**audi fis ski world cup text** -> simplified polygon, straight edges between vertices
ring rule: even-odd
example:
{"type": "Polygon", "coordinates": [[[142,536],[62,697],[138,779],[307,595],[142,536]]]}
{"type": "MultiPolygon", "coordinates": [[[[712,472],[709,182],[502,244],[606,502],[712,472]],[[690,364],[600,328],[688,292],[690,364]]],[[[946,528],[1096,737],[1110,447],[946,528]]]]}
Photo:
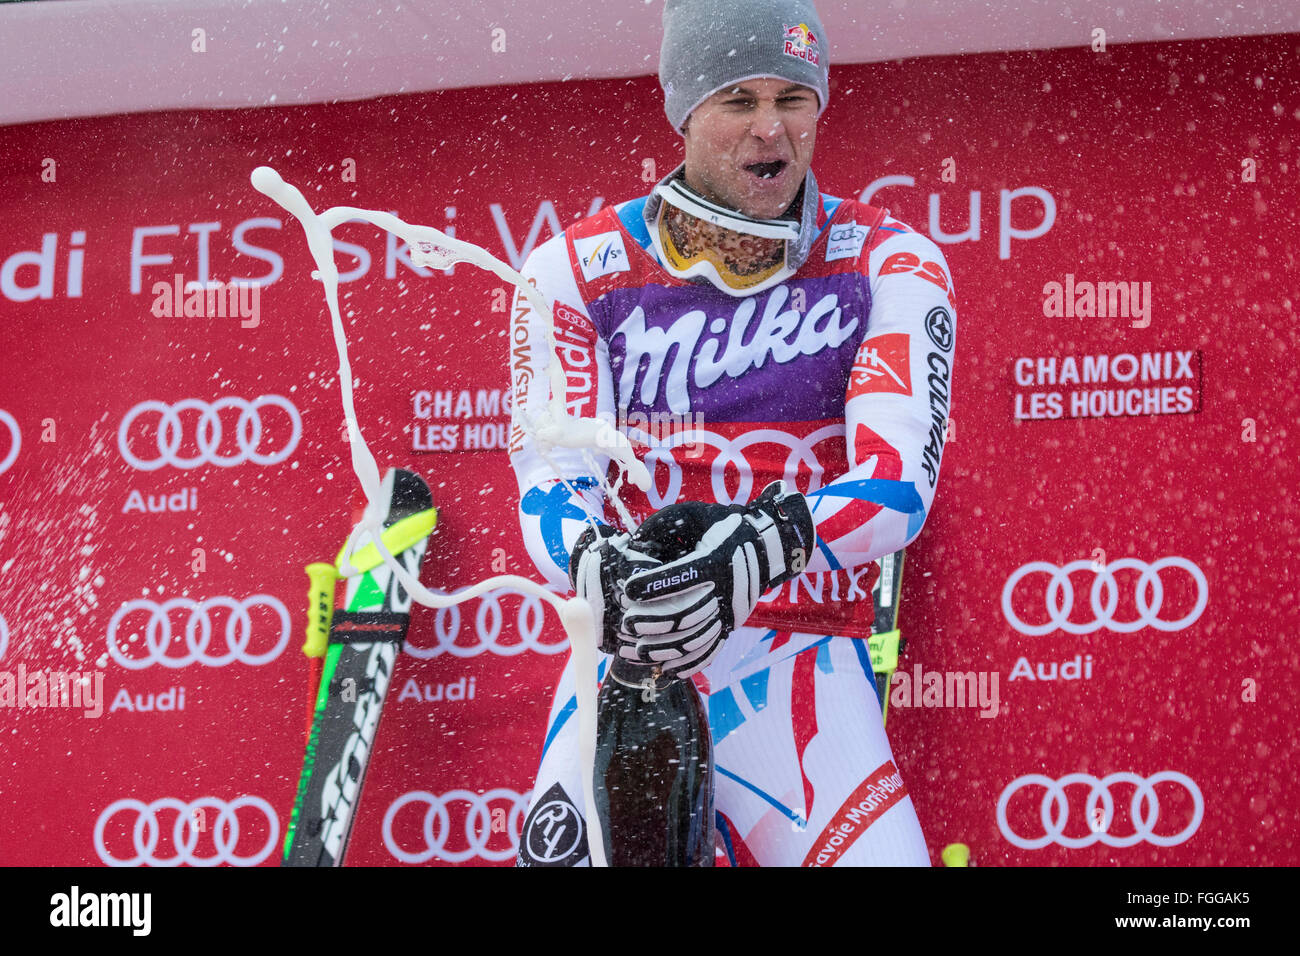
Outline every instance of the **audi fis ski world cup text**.
{"type": "MultiPolygon", "coordinates": [[[[127,262],[127,278],[131,295],[144,295],[146,270],[152,272],[150,292],[160,283],[154,270],[165,269],[174,313],[176,264],[192,262],[194,278],[184,284],[206,288],[217,281],[212,275],[213,237],[227,235],[230,258],[266,264],[261,276],[233,275],[221,285],[262,289],[282,279],[285,259],[278,251],[253,241],[253,233],[283,234],[285,221],[279,217],[261,216],[243,219],[226,228],[219,222],[199,222],[182,224],[132,226],[129,250],[124,255],[101,242],[95,247],[114,262],[127,262]]],[[[65,235],[57,231],[45,232],[39,248],[15,251],[0,264],[0,296],[14,302],[83,297],[87,230],[74,228],[65,235]],[[35,267],[33,277],[22,267],[35,267]]],[[[1049,190],[1038,185],[999,190],[997,225],[999,258],[1010,259],[1013,240],[1024,241],[1044,236],[1055,223],[1056,203],[1049,190]],[[1026,226],[1013,224],[1013,210],[1022,222],[1035,201],[1041,206],[1039,222],[1026,226]]],[[[512,227],[500,202],[488,202],[488,210],[506,259],[515,270],[521,268],[546,226],[554,236],[564,231],[553,200],[539,201],[520,244],[515,239],[519,225],[512,227]]],[[[980,242],[982,235],[982,192],[974,189],[968,196],[968,228],[955,234],[942,230],[939,193],[928,196],[928,235],[939,243],[980,242]]],[[[409,245],[387,231],[379,257],[384,280],[398,280],[398,266],[411,275],[429,277],[433,272],[412,262],[409,245]]],[[[376,264],[376,255],[365,245],[335,239],[338,249],[356,259],[356,267],[339,271],[339,282],[345,284],[367,277],[376,264]]],[[[916,180],[910,175],[887,175],[871,181],[857,198],[868,205],[881,189],[915,188],[916,180]]],[[[584,268],[618,268],[620,249],[610,242],[605,249],[583,249],[584,268]]],[[[586,215],[592,216],[604,206],[603,196],[592,199],[586,215]]],[[[451,236],[458,207],[444,207],[451,236]]],[[[626,249],[620,261],[626,269],[626,249]]]]}
{"type": "MultiPolygon", "coordinates": [[[[132,227],[129,253],[105,252],[115,262],[126,261],[130,294],[144,295],[145,273],[166,267],[166,280],[151,282],[150,291],[160,311],[162,296],[169,298],[172,317],[185,316],[185,297],[196,288],[234,287],[238,294],[245,287],[259,290],[280,280],[284,273],[284,259],[276,250],[251,242],[249,233],[282,233],[284,220],[274,217],[254,217],[240,221],[230,228],[228,244],[232,259],[241,258],[267,264],[267,269],[260,276],[233,276],[223,283],[211,276],[212,238],[223,228],[220,222],[187,223],[184,238],[179,224],[132,227]],[[181,261],[193,265],[194,278],[182,283],[180,310],[176,310],[176,264],[181,261]]],[[[86,230],[72,230],[68,235],[66,261],[61,268],[59,256],[60,232],[45,232],[39,250],[18,250],[0,263],[0,296],[15,302],[54,299],[59,293],[72,300],[84,296],[86,230]],[[63,281],[61,290],[55,283],[61,274],[63,281]],[[36,269],[32,278],[24,267],[36,269]]],[[[500,243],[514,268],[519,268],[537,241],[544,224],[556,235],[564,231],[552,200],[539,202],[522,247],[518,246],[500,203],[488,204],[500,243]]],[[[433,272],[412,262],[409,246],[388,232],[381,256],[383,279],[397,280],[399,264],[410,276],[429,277],[433,272]]],[[[336,240],[339,250],[356,258],[357,267],[339,272],[339,283],[350,283],[370,275],[376,256],[364,245],[336,240]]],[[[589,212],[594,215],[604,201],[596,196],[589,212]]],[[[447,219],[455,218],[456,207],[446,207],[447,219]]]]}

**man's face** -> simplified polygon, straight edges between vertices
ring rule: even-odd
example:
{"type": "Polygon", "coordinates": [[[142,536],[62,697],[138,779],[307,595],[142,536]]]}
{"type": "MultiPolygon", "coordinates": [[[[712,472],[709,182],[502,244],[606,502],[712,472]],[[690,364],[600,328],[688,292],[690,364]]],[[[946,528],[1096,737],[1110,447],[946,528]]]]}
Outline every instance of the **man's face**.
{"type": "Polygon", "coordinates": [[[794,200],[810,165],[815,143],[818,103],[816,91],[779,78],[751,79],[712,95],[691,113],[684,130],[687,184],[708,198],[752,217],[770,219],[779,217],[794,200]]]}

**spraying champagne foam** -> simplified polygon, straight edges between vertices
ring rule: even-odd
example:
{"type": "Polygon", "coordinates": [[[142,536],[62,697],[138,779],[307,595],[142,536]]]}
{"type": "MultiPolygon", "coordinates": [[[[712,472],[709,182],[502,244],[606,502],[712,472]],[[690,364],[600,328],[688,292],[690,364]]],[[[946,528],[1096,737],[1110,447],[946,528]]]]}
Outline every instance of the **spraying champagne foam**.
{"type": "MultiPolygon", "coordinates": [[[[552,351],[549,402],[538,419],[523,421],[544,457],[551,448],[596,449],[615,461],[621,476],[644,491],[650,489],[651,477],[644,464],[636,458],[629,440],[608,421],[568,416],[564,403],[565,381],[556,350],[552,312],[545,300],[520,274],[478,246],[446,235],[433,227],[409,224],[386,212],[334,206],[317,215],[300,191],[268,166],[258,166],[250,175],[251,184],[294,216],[302,224],[316,267],[311,276],[322,281],[338,353],[341,396],[348,428],[352,466],[369,504],[344,548],[346,557],[371,542],[414,601],[433,608],[449,607],[498,588],[512,588],[537,597],[555,607],[568,636],[575,665],[581,761],[586,770],[583,783],[589,846],[593,866],[605,866],[604,842],[595,808],[593,772],[596,742],[597,637],[590,607],[580,598],[563,599],[536,582],[517,575],[496,575],[451,595],[439,595],[427,589],[394,558],[384,545],[378,505],[381,483],[379,469],[357,423],[347,342],[338,306],[338,271],[334,258],[332,228],[351,220],[365,220],[398,236],[410,245],[414,264],[442,270],[461,260],[489,271],[518,288],[538,314],[548,318],[546,339],[552,351]]],[[[598,478],[629,530],[637,526],[604,475],[598,478]]],[[[358,573],[345,556],[342,574],[349,577],[358,573]]],[[[588,521],[597,520],[588,509],[588,521]]]]}

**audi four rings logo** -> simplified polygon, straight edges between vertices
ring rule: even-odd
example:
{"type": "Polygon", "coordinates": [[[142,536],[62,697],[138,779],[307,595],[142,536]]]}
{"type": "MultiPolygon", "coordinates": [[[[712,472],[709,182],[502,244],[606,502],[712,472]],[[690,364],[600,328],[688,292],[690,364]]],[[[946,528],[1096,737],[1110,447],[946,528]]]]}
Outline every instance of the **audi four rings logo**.
{"type": "Polygon", "coordinates": [[[1046,634],[1058,629],[1074,634],[1086,634],[1104,628],[1121,633],[1130,633],[1148,626],[1164,631],[1178,631],[1195,622],[1206,608],[1208,600],[1208,583],[1205,575],[1193,562],[1181,557],[1165,557],[1150,564],[1131,558],[1120,559],[1101,566],[1090,560],[1076,560],[1061,567],[1042,561],[1028,563],[1016,570],[1007,581],[1002,593],[1002,610],[1007,621],[1020,633],[1033,636],[1046,634]],[[1028,624],[1020,619],[1012,605],[1012,595],[1021,580],[1038,572],[1049,576],[1045,591],[1045,604],[1050,620],[1043,624],[1028,624]],[[1194,608],[1182,617],[1167,621],[1162,615],[1164,594],[1163,573],[1168,568],[1179,569],[1189,575],[1196,585],[1197,595],[1194,608]],[[1134,620],[1122,621],[1114,619],[1120,590],[1113,572],[1125,569],[1140,571],[1134,595],[1138,615],[1134,620]],[[1089,594],[1091,620],[1076,624],[1069,619],[1074,609],[1075,593],[1069,575],[1087,570],[1095,574],[1089,594]]]}
{"type": "Polygon", "coordinates": [[[749,446],[759,444],[775,444],[790,449],[784,464],[785,474],[797,473],[802,465],[809,476],[809,493],[820,488],[824,467],[813,450],[822,441],[844,438],[844,427],[840,425],[823,427],[804,437],[775,429],[754,429],[730,439],[703,428],[689,428],[660,437],[632,426],[627,429],[628,438],[649,446],[644,462],[656,480],[646,494],[651,504],[658,508],[676,502],[682,491],[681,463],[673,459],[672,450],[682,446],[703,445],[717,450],[711,469],[712,494],[719,503],[749,503],[753,493],[753,471],[744,453],[749,446]],[[732,465],[740,483],[733,494],[726,488],[728,465],[732,465]],[[663,491],[659,490],[657,477],[660,464],[668,471],[668,485],[663,491]]]}
{"type": "Polygon", "coordinates": [[[131,407],[118,428],[118,447],[123,458],[137,470],[152,471],[169,464],[177,468],[190,469],[206,463],[227,468],[250,461],[260,465],[276,464],[285,460],[296,447],[303,431],[300,413],[289,400],[279,395],[261,395],[250,402],[238,397],[224,397],[210,403],[197,399],[186,399],[170,405],[154,400],[145,401],[131,407]],[[279,450],[264,454],[258,451],[263,429],[261,410],[269,406],[280,408],[287,414],[292,425],[292,434],[279,450]],[[128,437],[136,420],[158,415],[156,434],[158,457],[145,460],[132,453],[128,437]],[[181,413],[188,410],[199,411],[196,438],[199,454],[189,458],[178,455],[182,440],[181,413]],[[234,434],[239,450],[227,455],[217,454],[223,440],[220,411],[227,408],[240,410],[234,434]]]}
{"type": "Polygon", "coordinates": [[[569,648],[567,637],[555,643],[541,643],[540,638],[545,622],[545,610],[537,597],[514,591],[488,591],[479,598],[474,616],[474,644],[466,645],[457,643],[462,633],[462,604],[438,609],[434,619],[435,646],[427,648],[412,645],[408,639],[404,646],[405,652],[419,659],[428,659],[448,653],[455,657],[465,658],[488,652],[503,656],[513,656],[529,651],[545,655],[559,654],[569,648]],[[519,638],[519,643],[500,643],[505,615],[499,601],[503,594],[523,597],[516,615],[515,630],[519,638]]]}
{"type": "Polygon", "coordinates": [[[1203,818],[1204,804],[1200,789],[1187,775],[1174,771],[1164,771],[1145,778],[1130,772],[1112,773],[1100,779],[1083,773],[1073,773],[1056,780],[1040,774],[1029,774],[1014,779],[1002,793],[997,804],[997,821],[1003,836],[1015,846],[1029,850],[1041,848],[1051,843],[1074,849],[1085,847],[1100,842],[1112,847],[1128,847],[1143,841],[1162,847],[1170,847],[1184,842],[1196,832],[1203,818]],[[1160,817],[1161,807],[1156,788],[1163,783],[1179,786],[1193,801],[1193,817],[1180,832],[1161,836],[1155,832],[1160,817]],[[1007,821],[1007,807],[1013,796],[1022,790],[1043,787],[1040,809],[1042,836],[1028,837],[1016,833],[1007,821]],[[1134,831],[1131,835],[1115,836],[1110,831],[1115,815],[1115,799],[1111,792],[1116,784],[1131,784],[1136,788],[1131,798],[1129,815],[1134,831]],[[1080,784],[1089,788],[1083,821],[1078,822],[1078,828],[1088,827],[1088,835],[1080,837],[1065,837],[1070,811],[1067,788],[1080,784]]]}
{"type": "Polygon", "coordinates": [[[214,797],[201,797],[187,803],[175,798],[164,798],[148,803],[132,798],[119,799],[111,804],[100,814],[94,829],[94,847],[101,861],[111,867],[190,865],[208,867],[223,863],[244,867],[258,865],[273,852],[279,837],[279,821],[272,806],[260,797],[244,795],[227,802],[214,797]],[[116,856],[107,848],[105,834],[111,820],[119,815],[126,816],[129,821],[134,856],[116,856]],[[254,844],[265,830],[265,841],[254,852],[243,855],[237,853],[241,835],[241,819],[252,830],[254,844]],[[176,815],[170,829],[170,840],[163,841],[164,821],[173,811],[176,815]]]}
{"type": "Polygon", "coordinates": [[[0,409],[0,424],[4,425],[10,436],[9,443],[10,447],[7,453],[0,461],[0,475],[8,470],[17,458],[21,445],[21,433],[17,422],[13,415],[3,409],[0,409]]]}
{"type": "Polygon", "coordinates": [[[515,858],[531,791],[523,794],[504,788],[495,788],[480,795],[467,790],[453,790],[440,796],[424,791],[410,791],[392,803],[385,814],[382,825],[382,834],[385,847],[394,858],[405,863],[422,864],[436,857],[447,862],[463,862],[476,857],[495,863],[515,858]],[[413,850],[400,847],[392,832],[396,817],[409,803],[424,807],[421,847],[413,850]],[[504,819],[504,832],[493,832],[494,810],[496,819],[504,819]]]}
{"type": "MultiPolygon", "coordinates": [[[[288,644],[291,628],[290,616],[284,605],[272,595],[258,594],[238,601],[229,597],[219,596],[197,601],[187,598],[173,598],[161,604],[145,599],[136,599],[123,604],[114,614],[108,625],[108,651],[115,661],[130,670],[142,670],[156,663],[173,670],[196,662],[211,667],[221,667],[236,661],[253,666],[263,665],[277,658],[288,644]],[[274,643],[269,649],[249,653],[254,634],[249,610],[258,606],[269,607],[280,621],[274,643]],[[144,631],[144,656],[127,656],[132,645],[139,651],[138,632],[120,627],[128,615],[147,612],[148,621],[144,631]],[[171,652],[177,639],[172,630],[172,613],[177,610],[187,611],[183,634],[184,652],[178,655],[171,652]],[[208,611],[214,608],[223,608],[228,611],[223,638],[213,647],[212,621],[208,611]]],[[[259,641],[259,647],[265,648],[267,641],[259,641]]]]}

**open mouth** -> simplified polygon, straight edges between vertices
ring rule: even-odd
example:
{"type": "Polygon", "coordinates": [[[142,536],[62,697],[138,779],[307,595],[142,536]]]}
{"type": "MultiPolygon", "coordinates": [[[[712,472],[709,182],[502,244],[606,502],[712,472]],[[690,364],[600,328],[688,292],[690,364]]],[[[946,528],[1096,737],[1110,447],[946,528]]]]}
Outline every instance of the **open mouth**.
{"type": "Polygon", "coordinates": [[[752,174],[762,179],[769,179],[778,176],[786,167],[788,163],[781,160],[776,161],[747,164],[744,168],[752,174]]]}

